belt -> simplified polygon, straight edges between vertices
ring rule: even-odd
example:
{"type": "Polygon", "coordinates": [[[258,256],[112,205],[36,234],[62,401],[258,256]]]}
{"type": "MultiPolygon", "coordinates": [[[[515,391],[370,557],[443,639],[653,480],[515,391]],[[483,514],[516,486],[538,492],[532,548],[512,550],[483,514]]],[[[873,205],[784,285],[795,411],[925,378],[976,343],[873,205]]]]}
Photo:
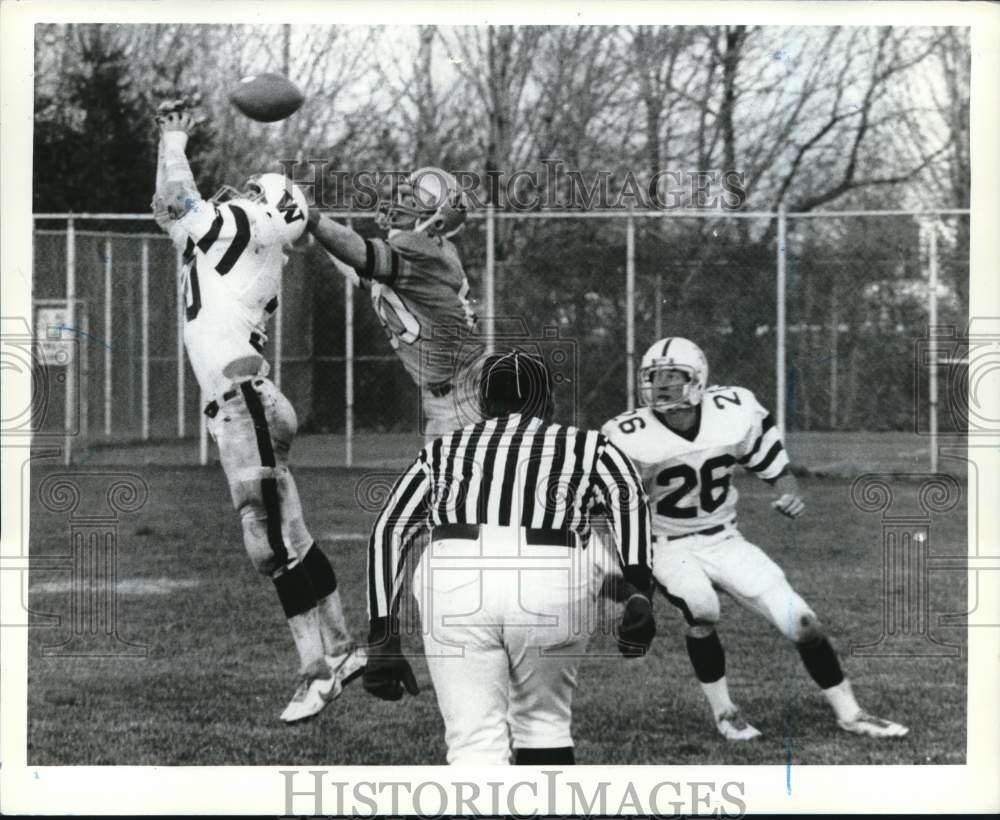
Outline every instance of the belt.
{"type": "Polygon", "coordinates": [[[450,381],[446,381],[433,385],[428,385],[426,388],[430,394],[436,398],[441,398],[449,394],[452,390],[453,385],[450,381]]]}
{"type": "MultiPolygon", "coordinates": [[[[235,387],[223,393],[221,397],[221,401],[214,399],[207,403],[203,411],[208,418],[214,418],[219,411],[221,405],[231,400],[239,395],[242,384],[250,383],[249,378],[235,387]]],[[[263,384],[263,379],[252,380],[255,387],[263,384]]]]}
{"type": "Polygon", "coordinates": [[[667,535],[665,540],[672,541],[698,535],[713,535],[721,532],[725,529],[727,525],[719,525],[697,531],[678,535],[667,535]]]}
{"type": "MultiPolygon", "coordinates": [[[[525,540],[528,545],[535,546],[559,546],[574,548],[578,545],[578,537],[576,532],[568,529],[557,529],[525,528],[525,540]]],[[[431,534],[431,540],[462,540],[479,541],[481,533],[479,524],[444,524],[433,527],[431,534]]]]}

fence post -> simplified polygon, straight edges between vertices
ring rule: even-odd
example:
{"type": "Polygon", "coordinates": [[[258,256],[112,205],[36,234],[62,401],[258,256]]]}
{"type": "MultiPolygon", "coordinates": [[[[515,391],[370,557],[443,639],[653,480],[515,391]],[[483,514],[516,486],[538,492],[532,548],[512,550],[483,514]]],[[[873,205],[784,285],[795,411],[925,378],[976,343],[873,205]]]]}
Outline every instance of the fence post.
{"type": "Polygon", "coordinates": [[[635,226],[634,217],[630,209],[627,221],[626,244],[626,377],[627,407],[630,411],[634,409],[635,349],[635,226]]]}
{"type": "Polygon", "coordinates": [[[655,282],[655,286],[654,297],[655,301],[654,316],[654,325],[655,329],[654,336],[656,340],[663,338],[662,318],[662,271],[657,267],[655,282]]]}
{"type": "Polygon", "coordinates": [[[487,353],[493,353],[494,347],[495,325],[494,321],[495,315],[495,216],[494,207],[492,203],[486,207],[486,265],[484,275],[484,298],[486,313],[484,324],[485,345],[487,353]]]}
{"type": "Polygon", "coordinates": [[[85,342],[78,347],[79,361],[79,415],[80,419],[79,426],[79,435],[82,441],[86,441],[89,434],[89,400],[90,378],[89,355],[89,340],[91,339],[88,314],[87,310],[82,310],[77,320],[80,327],[79,335],[85,342]]]}
{"type": "MultiPolygon", "coordinates": [[[[74,220],[71,216],[67,221],[66,250],[66,295],[67,301],[66,324],[73,334],[75,326],[76,274],[75,267],[75,227],[74,220]]],[[[64,465],[70,466],[72,455],[73,420],[76,413],[76,384],[74,364],[67,360],[65,375],[65,384],[64,457],[64,465]]],[[[81,347],[77,344],[77,353],[81,347]]]]}
{"type": "Polygon", "coordinates": [[[929,435],[930,469],[932,474],[938,473],[938,381],[937,377],[938,357],[938,348],[936,336],[937,311],[938,264],[937,241],[938,227],[936,221],[928,220],[922,224],[928,235],[928,313],[929,335],[928,346],[929,368],[929,435]]]}
{"type": "Polygon", "coordinates": [[[831,282],[829,315],[831,327],[830,346],[831,351],[830,360],[828,416],[828,422],[831,430],[836,430],[838,418],[839,366],[839,313],[839,289],[837,276],[834,271],[831,282]]]}
{"type": "Polygon", "coordinates": [[[275,321],[274,367],[274,383],[280,392],[282,385],[283,321],[283,282],[284,276],[283,272],[278,281],[277,303],[275,321]]]}
{"type": "Polygon", "coordinates": [[[207,418],[202,410],[208,401],[204,393],[199,390],[199,403],[198,407],[199,429],[199,464],[203,466],[208,463],[208,449],[207,418]]]}
{"type": "Polygon", "coordinates": [[[176,248],[176,258],[177,302],[176,319],[177,393],[177,417],[178,437],[183,438],[185,434],[185,394],[184,345],[183,334],[186,310],[183,275],[183,254],[181,248],[176,248]]]}
{"type": "Polygon", "coordinates": [[[104,351],[104,436],[110,439],[112,431],[112,411],[113,407],[112,398],[113,387],[112,332],[112,293],[113,281],[112,277],[113,263],[111,237],[106,237],[104,245],[104,323],[103,333],[105,342],[104,351]]]}
{"type": "Polygon", "coordinates": [[[143,238],[141,249],[141,436],[144,441],[149,439],[149,331],[149,239],[143,238]]]}
{"type": "Polygon", "coordinates": [[[786,418],[786,210],[784,205],[780,205],[778,211],[777,258],[777,273],[776,292],[777,306],[776,329],[776,393],[775,406],[779,433],[784,439],[786,418]]]}
{"type": "MultiPolygon", "coordinates": [[[[354,285],[348,278],[344,277],[345,308],[344,312],[345,330],[345,466],[349,467],[353,466],[354,408],[354,339],[353,334],[354,312],[354,285]]],[[[348,228],[352,228],[352,220],[348,219],[347,224],[348,228]]]]}

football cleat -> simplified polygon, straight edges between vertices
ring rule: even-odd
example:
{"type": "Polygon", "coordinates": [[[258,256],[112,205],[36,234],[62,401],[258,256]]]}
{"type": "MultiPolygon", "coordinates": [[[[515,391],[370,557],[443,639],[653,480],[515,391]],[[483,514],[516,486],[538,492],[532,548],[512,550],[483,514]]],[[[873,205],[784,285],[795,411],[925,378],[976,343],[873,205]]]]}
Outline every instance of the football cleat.
{"type": "Polygon", "coordinates": [[[364,647],[354,647],[340,655],[328,655],[324,657],[338,679],[342,688],[360,676],[363,672],[367,662],[367,655],[364,647]]]}
{"type": "Polygon", "coordinates": [[[898,738],[907,736],[909,729],[897,723],[876,717],[862,711],[849,720],[838,720],[838,726],[845,731],[855,734],[876,738],[898,738]]]}
{"type": "Polygon", "coordinates": [[[306,720],[315,716],[324,709],[327,704],[339,696],[342,690],[341,680],[326,660],[322,659],[311,664],[301,676],[299,684],[293,697],[281,715],[281,720],[290,724],[306,720]]]}
{"type": "Polygon", "coordinates": [[[734,708],[724,712],[716,717],[716,725],[721,735],[729,741],[749,741],[761,736],[761,732],[746,721],[738,709],[734,708]]]}

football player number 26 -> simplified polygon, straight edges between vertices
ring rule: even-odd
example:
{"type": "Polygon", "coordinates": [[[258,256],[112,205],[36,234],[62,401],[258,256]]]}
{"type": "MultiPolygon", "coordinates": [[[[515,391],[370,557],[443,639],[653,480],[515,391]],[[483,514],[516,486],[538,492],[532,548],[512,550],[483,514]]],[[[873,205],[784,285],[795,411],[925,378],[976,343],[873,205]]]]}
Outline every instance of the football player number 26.
{"type": "Polygon", "coordinates": [[[706,460],[698,471],[686,464],[678,464],[663,470],[656,476],[656,484],[661,487],[669,487],[679,480],[679,483],[656,504],[657,515],[672,518],[693,518],[697,516],[699,506],[706,513],[712,513],[723,504],[728,494],[731,476],[728,468],[736,461],[731,455],[722,455],[706,460]],[[681,506],[681,502],[694,490],[700,487],[697,505],[681,506]],[[716,471],[721,468],[722,472],[716,476],[716,471]]]}

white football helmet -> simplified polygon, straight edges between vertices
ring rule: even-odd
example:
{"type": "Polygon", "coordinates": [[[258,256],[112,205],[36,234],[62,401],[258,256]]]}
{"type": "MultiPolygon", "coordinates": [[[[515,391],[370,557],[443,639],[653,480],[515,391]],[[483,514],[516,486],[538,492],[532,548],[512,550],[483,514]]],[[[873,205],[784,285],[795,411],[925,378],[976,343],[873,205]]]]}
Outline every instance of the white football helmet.
{"type": "Polygon", "coordinates": [[[283,174],[275,173],[266,173],[252,176],[245,182],[243,191],[239,191],[231,186],[223,185],[211,200],[216,203],[244,200],[254,203],[261,203],[278,211],[283,217],[283,221],[280,225],[286,244],[293,244],[305,231],[309,211],[307,201],[301,189],[283,174]]]}
{"type": "Polygon", "coordinates": [[[641,361],[638,373],[639,391],[642,404],[659,411],[665,411],[681,407],[694,407],[700,404],[708,380],[708,364],[702,350],[690,340],[680,337],[668,337],[658,341],[647,350],[641,361]],[[673,374],[678,371],[687,378],[683,383],[676,383],[673,374]]]}
{"type": "Polygon", "coordinates": [[[465,195],[454,176],[440,168],[429,166],[418,169],[410,174],[406,181],[398,183],[389,199],[382,199],[378,202],[375,222],[382,230],[402,230],[423,231],[432,236],[439,235],[451,238],[462,229],[466,218],[467,204],[465,195]]]}

